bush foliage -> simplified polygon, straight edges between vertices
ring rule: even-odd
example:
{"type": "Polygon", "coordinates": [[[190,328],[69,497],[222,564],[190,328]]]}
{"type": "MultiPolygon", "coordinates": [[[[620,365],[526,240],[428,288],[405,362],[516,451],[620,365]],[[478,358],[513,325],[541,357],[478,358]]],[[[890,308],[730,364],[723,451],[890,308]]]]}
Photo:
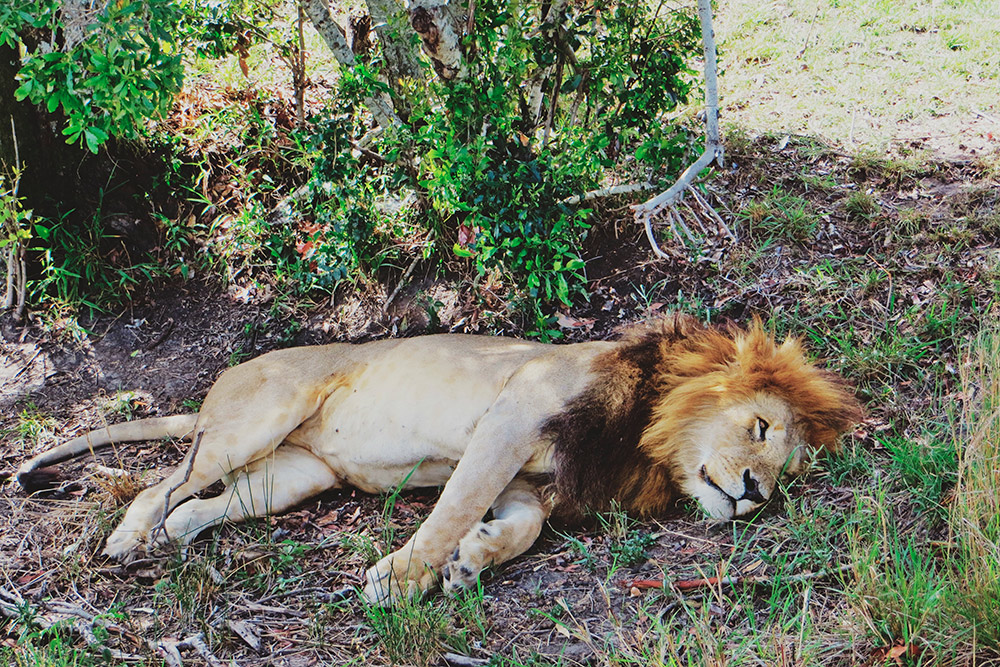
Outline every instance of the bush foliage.
{"type": "Polygon", "coordinates": [[[313,277],[304,284],[320,284],[377,264],[402,230],[433,232],[435,252],[469,259],[480,275],[493,272],[514,277],[531,301],[570,303],[575,294],[584,294],[585,276],[580,244],[589,230],[588,210],[566,200],[597,186],[628,150],[649,176],[676,171],[687,152],[688,138],[663,121],[665,114],[687,98],[692,86],[686,59],[699,43],[698,23],[689,12],[657,13],[644,4],[576,4],[555,20],[541,20],[541,4],[493,0],[477,5],[475,32],[465,39],[469,76],[449,83],[429,78],[411,82],[411,95],[396,106],[409,111],[403,128],[382,134],[364,150],[368,130],[359,117],[364,97],[391,92],[381,81],[378,59],[343,75],[333,110],[318,125],[318,155],[313,174],[315,225],[309,228],[307,261],[313,277]],[[402,201],[408,193],[417,206],[387,207],[378,204],[389,192],[402,201]]]}
{"type": "MultiPolygon", "coordinates": [[[[585,292],[585,263],[579,248],[589,229],[588,210],[566,200],[603,183],[605,174],[630,157],[632,175],[653,178],[676,172],[688,149],[689,139],[665,121],[665,115],[689,95],[692,78],[685,62],[699,43],[698,23],[691,11],[654,9],[646,4],[574,3],[549,11],[550,3],[491,0],[477,5],[474,26],[462,43],[468,75],[450,83],[436,78],[431,67],[391,88],[385,82],[394,75],[377,52],[342,72],[327,113],[312,120],[310,201],[302,224],[267,230],[259,209],[243,216],[242,232],[259,240],[256,251],[296,290],[330,289],[339,280],[377,271],[409,247],[439,261],[462,261],[481,275],[495,274],[519,288],[511,296],[528,298],[540,318],[542,303],[568,303],[585,292]],[[373,137],[363,100],[390,95],[403,123],[373,137]]],[[[102,4],[90,12],[77,38],[69,39],[69,21],[58,0],[16,0],[0,10],[0,43],[25,47],[16,96],[63,117],[62,134],[94,153],[111,138],[148,137],[182,86],[184,62],[245,52],[252,41],[269,41],[284,59],[288,47],[266,23],[274,18],[275,3],[265,0],[200,3],[153,0],[102,4]]],[[[43,223],[46,248],[65,225],[43,223]]],[[[63,292],[86,294],[86,286],[63,292]]]]}

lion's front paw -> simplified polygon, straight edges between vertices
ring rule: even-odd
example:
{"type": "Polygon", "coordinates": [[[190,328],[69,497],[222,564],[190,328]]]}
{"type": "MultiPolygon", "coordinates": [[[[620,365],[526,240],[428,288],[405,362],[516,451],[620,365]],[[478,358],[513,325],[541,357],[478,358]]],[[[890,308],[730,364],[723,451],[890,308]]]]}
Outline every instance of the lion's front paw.
{"type": "Polygon", "coordinates": [[[436,585],[437,577],[435,571],[421,560],[414,558],[411,550],[405,547],[383,558],[366,572],[366,584],[363,594],[369,602],[383,606],[391,605],[397,599],[418,597],[436,585]]]}
{"type": "Polygon", "coordinates": [[[135,556],[137,551],[142,543],[139,531],[130,531],[122,530],[120,526],[108,538],[102,553],[106,556],[119,561],[123,561],[135,556]]]}
{"type": "Polygon", "coordinates": [[[454,593],[475,587],[481,571],[493,564],[497,553],[496,541],[500,531],[486,523],[479,523],[463,538],[442,570],[442,589],[448,593],[454,593]]]}

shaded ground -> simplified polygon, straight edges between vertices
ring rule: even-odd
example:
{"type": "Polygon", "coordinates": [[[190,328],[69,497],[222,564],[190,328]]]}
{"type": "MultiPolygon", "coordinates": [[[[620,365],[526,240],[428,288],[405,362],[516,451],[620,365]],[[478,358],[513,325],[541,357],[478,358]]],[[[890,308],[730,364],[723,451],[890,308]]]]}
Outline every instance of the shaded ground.
{"type": "MultiPolygon", "coordinates": [[[[243,665],[438,663],[443,651],[527,665],[533,652],[548,657],[540,662],[646,664],[675,650],[664,645],[665,627],[699,648],[702,659],[739,655],[740,642],[717,639],[746,630],[747,619],[776,605],[777,577],[804,577],[848,563],[844,533],[827,533],[837,513],[850,510],[882,459],[887,438],[920,438],[930,422],[944,420],[941,400],[957,392],[958,346],[996,313],[1000,205],[996,161],[890,162],[846,156],[807,140],[778,136],[752,139],[737,134],[731,138],[729,171],[710,182],[719,208],[741,237],[717,262],[697,260],[713,248],[685,249],[666,239],[677,261],[654,261],[621,202],[608,202],[588,245],[591,302],[560,316],[568,340],[608,337],[622,325],[676,307],[712,320],[760,315],[778,330],[804,335],[814,352],[856,383],[871,415],[847,445],[852,454],[809,477],[750,523],[709,524],[683,509],[658,523],[548,530],[532,551],[485,579],[482,597],[466,603],[437,600],[393,616],[330,595],[355,583],[377,547],[409,535],[434,502],[434,493],[407,494],[386,510],[387,500],[350,492],[329,492],[288,514],[249,526],[226,527],[195,542],[184,560],[167,556],[120,567],[96,555],[121,506],[122,487],[83,459],[61,466],[60,488],[27,496],[8,480],[0,489],[0,586],[45,609],[43,600],[56,600],[97,614],[112,610],[130,633],[108,641],[126,653],[150,657],[142,638],[180,638],[202,631],[216,657],[243,665]],[[659,578],[681,583],[712,575],[758,577],[739,602],[696,585],[690,593],[649,588],[659,578]],[[852,462],[859,453],[876,462],[867,473],[852,462]],[[640,553],[634,564],[619,565],[630,547],[640,553]]],[[[127,313],[83,322],[84,332],[60,322],[36,322],[24,329],[2,322],[0,382],[0,470],[8,475],[26,455],[106,421],[194,410],[215,377],[230,364],[281,346],[419,334],[429,329],[520,334],[512,317],[482,315],[482,302],[461,288],[418,272],[385,314],[381,305],[393,284],[306,307],[258,297],[238,283],[226,288],[210,280],[163,286],[139,299],[127,313]]],[[[782,627],[754,628],[756,656],[856,665],[884,655],[840,590],[852,571],[843,572],[815,579],[803,604],[811,606],[810,642],[782,627]]],[[[125,469],[144,484],[180,460],[186,445],[145,443],[98,455],[104,467],[125,469]]],[[[903,493],[895,520],[916,525],[928,540],[945,530],[940,520],[922,518],[903,493]]],[[[184,664],[201,664],[205,659],[187,651],[184,664]]]]}

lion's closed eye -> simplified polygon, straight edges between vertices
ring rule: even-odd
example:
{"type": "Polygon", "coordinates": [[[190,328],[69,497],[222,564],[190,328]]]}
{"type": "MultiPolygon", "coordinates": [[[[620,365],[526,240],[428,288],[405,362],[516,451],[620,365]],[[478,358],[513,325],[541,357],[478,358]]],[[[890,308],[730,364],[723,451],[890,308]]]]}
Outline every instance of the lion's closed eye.
{"type": "Polygon", "coordinates": [[[758,440],[762,442],[766,439],[766,434],[770,424],[763,419],[758,416],[757,423],[757,432],[758,440]]]}

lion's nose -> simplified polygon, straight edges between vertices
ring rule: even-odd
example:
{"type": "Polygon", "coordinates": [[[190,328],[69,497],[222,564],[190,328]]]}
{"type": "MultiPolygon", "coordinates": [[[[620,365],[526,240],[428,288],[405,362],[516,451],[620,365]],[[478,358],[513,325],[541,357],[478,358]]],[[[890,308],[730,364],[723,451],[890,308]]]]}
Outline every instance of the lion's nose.
{"type": "Polygon", "coordinates": [[[736,500],[748,500],[752,502],[761,503],[766,502],[766,497],[762,494],[758,480],[753,475],[749,469],[746,469],[743,474],[744,488],[744,494],[736,500]]]}

